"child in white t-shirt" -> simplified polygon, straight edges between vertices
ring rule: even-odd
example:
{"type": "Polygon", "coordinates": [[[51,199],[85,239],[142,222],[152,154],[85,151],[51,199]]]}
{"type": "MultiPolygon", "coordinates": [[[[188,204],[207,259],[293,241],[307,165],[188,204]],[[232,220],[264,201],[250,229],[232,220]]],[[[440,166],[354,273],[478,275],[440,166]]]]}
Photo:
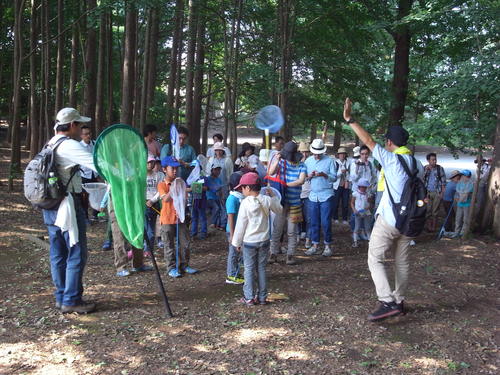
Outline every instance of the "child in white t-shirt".
{"type": "Polygon", "coordinates": [[[351,207],[355,217],[355,227],[353,233],[353,247],[358,247],[358,242],[361,238],[362,231],[365,231],[365,237],[369,240],[371,232],[372,220],[372,215],[371,211],[372,207],[372,201],[371,196],[368,190],[370,183],[367,179],[362,178],[358,181],[357,190],[353,191],[351,201],[351,207]]]}

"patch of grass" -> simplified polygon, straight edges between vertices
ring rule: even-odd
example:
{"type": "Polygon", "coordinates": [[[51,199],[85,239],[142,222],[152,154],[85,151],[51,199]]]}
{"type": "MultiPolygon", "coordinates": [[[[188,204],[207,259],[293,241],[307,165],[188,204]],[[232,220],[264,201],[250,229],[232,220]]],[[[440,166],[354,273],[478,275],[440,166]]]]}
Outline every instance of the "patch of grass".
{"type": "Polygon", "coordinates": [[[369,368],[374,367],[378,365],[378,361],[372,360],[370,361],[364,361],[360,363],[361,366],[369,368]]]}
{"type": "Polygon", "coordinates": [[[318,306],[321,302],[321,298],[319,297],[314,297],[312,301],[312,305],[314,306],[318,306]]]}

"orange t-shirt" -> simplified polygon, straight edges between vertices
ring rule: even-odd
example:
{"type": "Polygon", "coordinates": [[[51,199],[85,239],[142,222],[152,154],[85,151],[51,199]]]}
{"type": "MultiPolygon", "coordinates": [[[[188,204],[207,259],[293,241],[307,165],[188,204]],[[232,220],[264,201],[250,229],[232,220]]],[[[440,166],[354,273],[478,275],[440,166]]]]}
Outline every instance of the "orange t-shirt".
{"type": "MultiPolygon", "coordinates": [[[[173,199],[167,202],[162,200],[162,206],[160,214],[160,224],[177,224],[177,215],[173,203],[173,199]]],[[[160,197],[165,194],[169,193],[172,181],[165,179],[159,183],[157,187],[160,197]]]]}

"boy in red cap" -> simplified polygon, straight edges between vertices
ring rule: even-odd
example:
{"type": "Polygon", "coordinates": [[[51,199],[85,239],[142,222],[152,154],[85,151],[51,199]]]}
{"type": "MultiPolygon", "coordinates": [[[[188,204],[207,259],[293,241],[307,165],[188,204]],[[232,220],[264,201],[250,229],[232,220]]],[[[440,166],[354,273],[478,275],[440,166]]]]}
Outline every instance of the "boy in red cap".
{"type": "Polygon", "coordinates": [[[238,213],[237,221],[232,240],[232,245],[240,251],[243,244],[244,280],[244,284],[243,288],[244,296],[240,301],[247,305],[262,304],[266,304],[267,292],[266,265],[268,260],[270,244],[269,225],[269,218],[271,210],[276,214],[282,214],[282,207],[277,196],[268,190],[268,195],[263,195],[259,194],[261,189],[261,181],[257,173],[252,172],[248,172],[241,177],[240,184],[234,188],[236,190],[240,188],[245,197],[241,203],[238,213]],[[258,278],[258,289],[254,292],[254,275],[257,270],[258,278]]]}

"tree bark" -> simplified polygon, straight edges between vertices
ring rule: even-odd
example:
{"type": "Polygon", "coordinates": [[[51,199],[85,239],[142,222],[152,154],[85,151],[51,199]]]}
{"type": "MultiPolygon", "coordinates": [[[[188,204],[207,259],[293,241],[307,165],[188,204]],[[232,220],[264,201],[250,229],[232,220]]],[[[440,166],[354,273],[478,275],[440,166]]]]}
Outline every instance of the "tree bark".
{"type": "Polygon", "coordinates": [[[133,103],[135,71],[136,47],[137,10],[130,4],[126,12],[125,37],[125,47],[123,65],[122,94],[121,111],[120,122],[125,124],[132,125],[133,117],[133,103]]]}
{"type": "Polygon", "coordinates": [[[157,63],[158,51],[159,29],[159,10],[155,8],[151,10],[151,29],[149,50],[150,52],[149,64],[147,78],[148,82],[147,86],[146,101],[146,121],[148,121],[149,115],[148,117],[149,110],[153,105],[155,91],[156,85],[157,63]]]}
{"type": "Polygon", "coordinates": [[[337,151],[340,146],[342,137],[342,126],[341,122],[334,121],[333,123],[334,131],[333,150],[334,152],[338,152],[337,151]]]}
{"type": "Polygon", "coordinates": [[[148,12],[146,28],[145,33],[144,54],[143,61],[142,83],[140,100],[139,115],[139,125],[141,132],[144,128],[146,122],[147,104],[147,100],[146,98],[148,90],[148,74],[150,62],[150,53],[152,25],[151,23],[152,19],[152,10],[149,10],[148,12]]]}
{"type": "Polygon", "coordinates": [[[182,26],[183,13],[184,5],[183,0],[176,0],[176,7],[174,21],[174,29],[173,36],[170,59],[170,73],[168,82],[167,99],[167,114],[166,118],[167,122],[168,127],[172,122],[174,111],[174,92],[176,83],[177,67],[177,60],[178,48],[182,29],[181,24],[182,26]]]}
{"type": "MultiPolygon", "coordinates": [[[[84,88],[84,109],[83,111],[84,115],[91,117],[95,115],[96,103],[97,79],[97,65],[96,61],[97,53],[97,31],[93,22],[91,22],[87,30],[87,34],[85,58],[86,76],[84,88]]],[[[87,0],[87,9],[91,11],[97,7],[97,0],[87,0]]],[[[96,134],[96,129],[95,118],[91,121],[90,125],[93,134],[96,134]]]]}
{"type": "Polygon", "coordinates": [[[176,124],[180,124],[180,111],[182,104],[182,89],[181,85],[182,67],[182,58],[184,51],[184,39],[183,34],[184,18],[183,16],[181,24],[180,38],[178,46],[176,65],[177,64],[176,72],[177,70],[175,85],[175,94],[174,113],[173,122],[176,124]]]}
{"type": "Polygon", "coordinates": [[[489,181],[486,197],[487,200],[492,207],[493,218],[492,222],[492,226],[494,237],[498,240],[500,240],[500,100],[497,106],[497,123],[495,137],[493,162],[491,166],[491,175],[489,181]]]}
{"type": "MultiPolygon", "coordinates": [[[[37,74],[37,53],[32,53],[29,58],[30,72],[30,127],[30,160],[34,157],[39,150],[39,135],[38,106],[37,93],[36,89],[38,85],[37,74]]],[[[37,48],[38,33],[37,10],[38,4],[38,0],[31,0],[31,13],[30,36],[30,50],[33,51],[37,48]]]]}
{"type": "Polygon", "coordinates": [[[55,110],[54,117],[60,109],[63,108],[63,93],[64,53],[64,40],[65,36],[62,32],[64,27],[64,4],[63,0],[57,0],[57,34],[58,32],[57,42],[56,72],[55,103],[55,110]]]}
{"type": "Polygon", "coordinates": [[[103,12],[100,16],[98,49],[97,68],[97,77],[96,98],[95,121],[96,133],[93,135],[98,136],[105,126],[105,113],[104,109],[105,105],[104,101],[105,83],[106,85],[105,76],[105,72],[106,68],[105,64],[106,48],[107,14],[103,12]]]}
{"type": "Polygon", "coordinates": [[[193,96],[194,74],[194,68],[195,52],[197,41],[197,24],[198,20],[197,13],[197,0],[189,0],[188,30],[187,35],[188,40],[187,43],[186,66],[186,78],[185,93],[186,112],[185,110],[186,124],[187,128],[192,132],[193,122],[192,124],[193,114],[193,96]]]}
{"type": "Polygon", "coordinates": [[[52,115],[53,111],[51,101],[51,88],[52,88],[50,80],[51,63],[50,54],[50,46],[48,41],[50,36],[49,25],[50,16],[49,11],[49,4],[48,0],[43,0],[42,5],[42,19],[43,34],[42,41],[44,41],[43,49],[44,51],[42,58],[44,62],[43,68],[44,102],[42,107],[44,122],[45,135],[43,141],[44,144],[52,137],[53,133],[52,126],[52,115]]]}
{"type": "Polygon", "coordinates": [[[106,35],[107,43],[107,73],[108,78],[107,97],[108,101],[107,114],[107,118],[108,124],[112,124],[114,122],[113,113],[114,104],[113,89],[114,85],[113,84],[114,69],[113,68],[113,24],[112,13],[109,11],[107,19],[107,37],[106,35]]]}
{"type": "MultiPolygon", "coordinates": [[[[395,43],[395,49],[392,90],[393,100],[389,117],[389,126],[397,125],[401,126],[404,119],[405,107],[408,90],[409,64],[409,59],[411,35],[408,25],[398,25],[392,33],[395,43]]],[[[414,0],[399,0],[398,5],[398,10],[397,21],[401,21],[405,17],[409,15],[414,0]]]]}
{"type": "MultiPolygon", "coordinates": [[[[193,91],[193,107],[191,121],[191,138],[193,141],[193,146],[196,152],[200,154],[201,148],[200,138],[201,134],[201,117],[202,107],[203,85],[204,70],[205,50],[205,16],[199,9],[198,14],[198,18],[196,36],[197,43],[195,53],[195,65],[193,91]]],[[[202,8],[204,5],[203,1],[201,0],[199,4],[202,8]]]]}
{"type": "Polygon", "coordinates": [[[317,138],[317,127],[316,123],[312,123],[311,125],[310,134],[310,142],[317,138]]]}
{"type": "MultiPolygon", "coordinates": [[[[78,26],[76,23],[72,28],[71,51],[70,75],[69,92],[69,103],[70,107],[75,108],[77,104],[76,91],[76,85],[78,78],[78,39],[79,35],[78,30],[78,26]]],[[[79,10],[79,0],[75,0],[75,7],[79,10]]]]}
{"type": "Polygon", "coordinates": [[[204,122],[202,132],[202,136],[201,153],[205,155],[207,151],[208,147],[208,130],[210,119],[210,110],[212,90],[212,78],[213,74],[212,69],[212,58],[210,58],[210,62],[208,70],[208,76],[207,91],[205,111],[204,122]]]}

